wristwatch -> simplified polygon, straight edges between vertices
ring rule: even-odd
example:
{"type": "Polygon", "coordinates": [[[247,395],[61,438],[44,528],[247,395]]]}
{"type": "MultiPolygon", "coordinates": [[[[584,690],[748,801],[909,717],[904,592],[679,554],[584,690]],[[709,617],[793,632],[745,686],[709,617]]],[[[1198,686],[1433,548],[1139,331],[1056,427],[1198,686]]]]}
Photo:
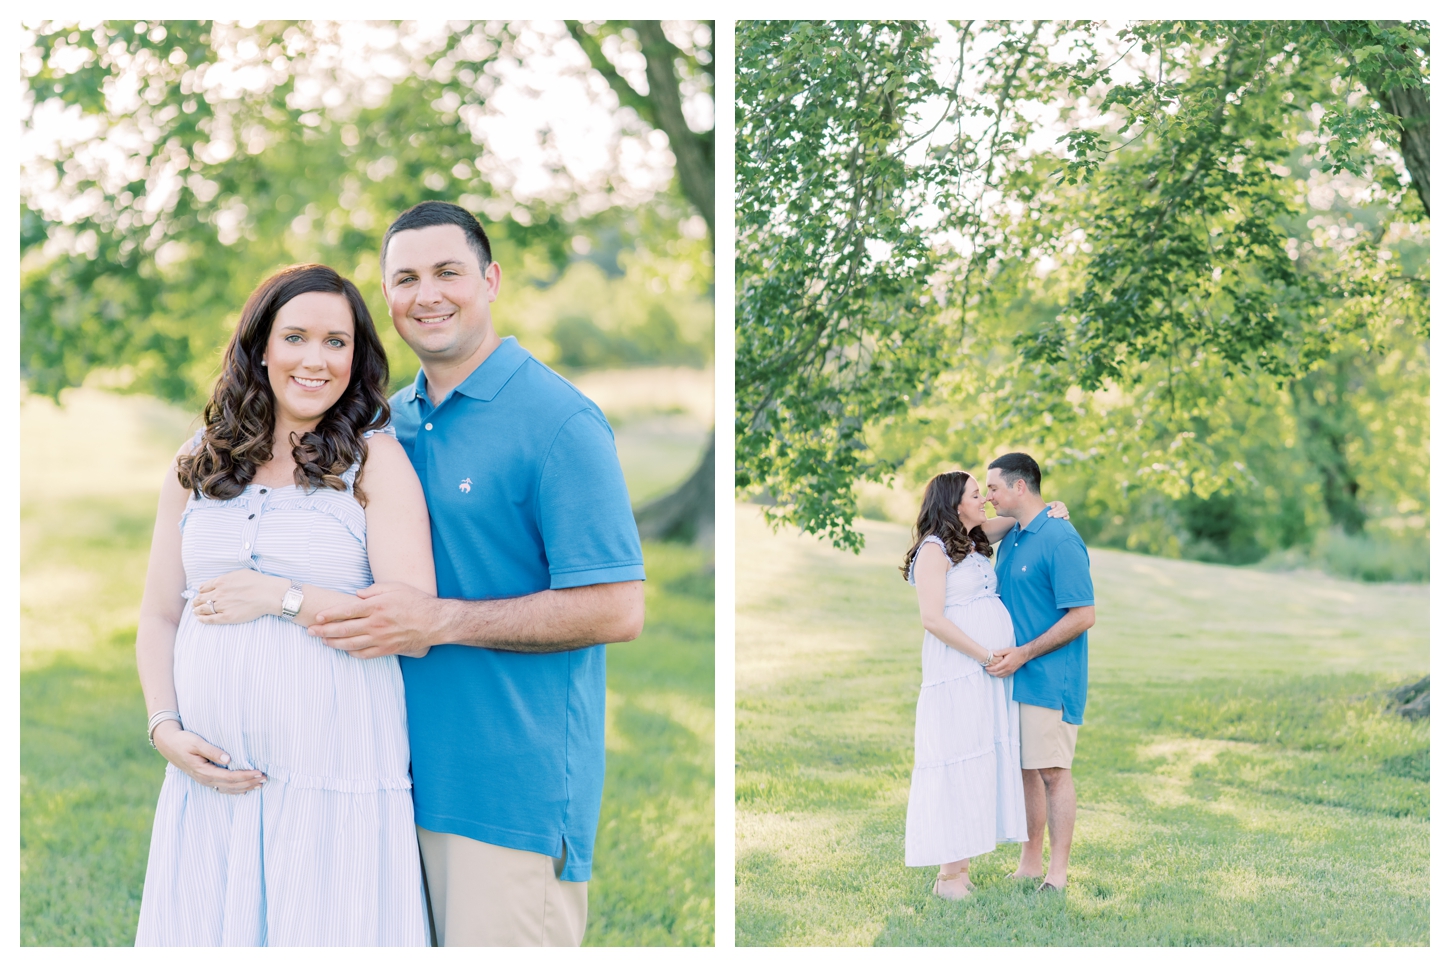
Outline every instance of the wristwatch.
{"type": "Polygon", "coordinates": [[[284,596],[282,602],[282,615],[290,619],[297,616],[301,609],[303,601],[303,592],[300,586],[294,582],[284,596]]]}

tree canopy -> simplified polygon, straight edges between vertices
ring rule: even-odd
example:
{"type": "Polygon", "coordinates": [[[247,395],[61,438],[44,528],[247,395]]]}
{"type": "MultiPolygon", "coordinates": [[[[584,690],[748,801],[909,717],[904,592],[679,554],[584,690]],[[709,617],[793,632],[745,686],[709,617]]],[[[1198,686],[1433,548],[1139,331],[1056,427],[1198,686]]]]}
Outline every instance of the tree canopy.
{"type": "Polygon", "coordinates": [[[1426,505],[1428,282],[1428,26],[1417,22],[1135,22],[1118,29],[1087,23],[986,21],[935,27],[913,22],[749,23],[738,25],[737,488],[767,495],[767,514],[857,549],[860,482],[921,477],[947,464],[979,466],[1006,446],[1036,451],[1050,479],[1088,505],[1106,537],[1165,552],[1202,540],[1230,560],[1306,540],[1314,529],[1331,524],[1356,534],[1371,517],[1422,516],[1426,505]]]}
{"type": "MultiPolygon", "coordinates": [[[[629,288],[631,311],[615,330],[602,332],[586,306],[552,331],[560,363],[704,362],[710,352],[710,210],[695,216],[695,185],[676,169],[664,116],[698,142],[712,131],[711,27],[693,22],[647,22],[652,69],[674,80],[672,110],[650,113],[644,70],[633,71],[642,41],[627,25],[575,24],[568,29],[589,42],[596,72],[564,26],[457,22],[431,34],[412,24],[129,22],[35,25],[22,52],[26,132],[46,121],[67,133],[22,169],[21,373],[32,390],[53,395],[100,369],[129,389],[194,403],[208,391],[223,343],[246,295],[267,272],[294,261],[325,261],[356,280],[381,320],[376,244],[391,217],[423,199],[455,200],[481,215],[499,250],[508,252],[512,283],[547,288],[574,264],[593,262],[629,288]],[[569,131],[540,130],[543,183],[529,186],[489,142],[490,121],[541,61],[574,75],[597,120],[588,132],[603,160],[582,172],[567,156],[569,131]]],[[[383,325],[397,382],[411,377],[411,356],[383,325]]]]}

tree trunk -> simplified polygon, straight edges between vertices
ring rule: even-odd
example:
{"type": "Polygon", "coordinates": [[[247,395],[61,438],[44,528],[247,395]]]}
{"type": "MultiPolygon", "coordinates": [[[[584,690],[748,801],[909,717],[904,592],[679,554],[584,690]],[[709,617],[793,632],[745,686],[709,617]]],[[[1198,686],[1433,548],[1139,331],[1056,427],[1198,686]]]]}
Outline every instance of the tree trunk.
{"type": "Polygon", "coordinates": [[[714,434],[712,429],[707,447],[700,462],[687,480],[674,491],[643,505],[634,511],[641,539],[692,542],[704,546],[712,546],[714,538],[714,434]]]}
{"type": "Polygon", "coordinates": [[[1412,720],[1427,717],[1430,711],[1429,704],[1430,677],[1427,675],[1418,681],[1392,690],[1388,693],[1390,700],[1389,707],[1405,718],[1412,720]]]}
{"type": "MultiPolygon", "coordinates": [[[[629,21],[639,40],[645,60],[649,92],[642,98],[623,78],[604,55],[601,45],[576,21],[567,21],[568,30],[589,57],[592,66],[606,79],[623,104],[633,107],[642,118],[665,133],[676,160],[676,170],[685,199],[704,217],[711,238],[714,234],[715,196],[713,138],[692,132],[684,120],[674,61],[680,50],[667,39],[658,20],[629,21]]],[[[638,508],[635,513],[642,539],[669,540],[712,544],[714,529],[714,431],[694,473],[675,491],[638,508]]]]}
{"type": "Polygon", "coordinates": [[[1357,416],[1347,402],[1352,362],[1341,356],[1330,361],[1330,365],[1294,382],[1293,388],[1300,438],[1306,455],[1319,472],[1324,503],[1330,519],[1347,534],[1356,535],[1363,532],[1368,518],[1358,498],[1360,487],[1346,452],[1348,439],[1363,432],[1357,416]]]}
{"type": "MultiPolygon", "coordinates": [[[[715,188],[713,151],[708,148],[706,140],[689,129],[683,116],[674,60],[678,50],[665,36],[658,20],[631,21],[645,57],[649,88],[648,97],[654,108],[655,121],[668,136],[683,194],[702,216],[713,239],[715,224],[715,188]]],[[[714,428],[696,471],[676,491],[642,507],[636,515],[642,537],[690,542],[713,547],[714,533],[714,428]]]]}
{"type": "Polygon", "coordinates": [[[658,20],[637,20],[630,23],[639,38],[645,59],[649,88],[648,97],[655,109],[655,121],[668,137],[683,192],[692,205],[700,212],[713,236],[715,209],[714,160],[705,140],[690,130],[683,116],[678,83],[675,72],[675,56],[680,52],[665,36],[658,20]]]}
{"type": "Polygon", "coordinates": [[[1430,211],[1430,125],[1428,97],[1423,89],[1400,88],[1376,92],[1375,96],[1388,111],[1400,119],[1401,142],[1400,150],[1413,184],[1427,213],[1430,211]]]}
{"type": "MultiPolygon", "coordinates": [[[[1401,142],[1400,146],[1402,157],[1426,212],[1430,212],[1430,119],[1427,88],[1421,86],[1416,88],[1398,88],[1373,91],[1374,95],[1384,108],[1400,120],[1401,142]]],[[[1378,21],[1381,28],[1394,25],[1394,21],[1378,21]]]]}

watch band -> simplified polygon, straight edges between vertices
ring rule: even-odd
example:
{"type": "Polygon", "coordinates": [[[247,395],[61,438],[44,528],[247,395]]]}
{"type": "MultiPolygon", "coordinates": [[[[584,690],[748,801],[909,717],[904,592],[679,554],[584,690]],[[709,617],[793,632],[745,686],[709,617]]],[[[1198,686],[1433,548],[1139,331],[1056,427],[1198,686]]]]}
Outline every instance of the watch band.
{"type": "Polygon", "coordinates": [[[294,582],[284,596],[282,603],[282,615],[290,619],[297,616],[301,609],[303,601],[303,593],[301,587],[294,582]]]}

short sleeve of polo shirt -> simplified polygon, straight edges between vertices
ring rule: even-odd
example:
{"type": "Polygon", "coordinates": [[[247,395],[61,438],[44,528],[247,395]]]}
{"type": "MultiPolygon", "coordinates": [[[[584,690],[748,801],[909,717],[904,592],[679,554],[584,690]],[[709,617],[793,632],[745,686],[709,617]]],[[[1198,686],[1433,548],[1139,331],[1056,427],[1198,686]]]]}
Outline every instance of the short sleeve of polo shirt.
{"type": "Polygon", "coordinates": [[[1053,551],[1051,565],[1052,583],[1056,607],[1062,609],[1094,605],[1094,593],[1090,571],[1090,564],[1085,545],[1079,540],[1062,540],[1053,551]]]}
{"type": "Polygon", "coordinates": [[[640,580],[645,577],[639,538],[612,433],[601,413],[591,407],[572,414],[561,426],[551,444],[540,478],[538,499],[540,530],[548,563],[551,589],[640,580]]]}

